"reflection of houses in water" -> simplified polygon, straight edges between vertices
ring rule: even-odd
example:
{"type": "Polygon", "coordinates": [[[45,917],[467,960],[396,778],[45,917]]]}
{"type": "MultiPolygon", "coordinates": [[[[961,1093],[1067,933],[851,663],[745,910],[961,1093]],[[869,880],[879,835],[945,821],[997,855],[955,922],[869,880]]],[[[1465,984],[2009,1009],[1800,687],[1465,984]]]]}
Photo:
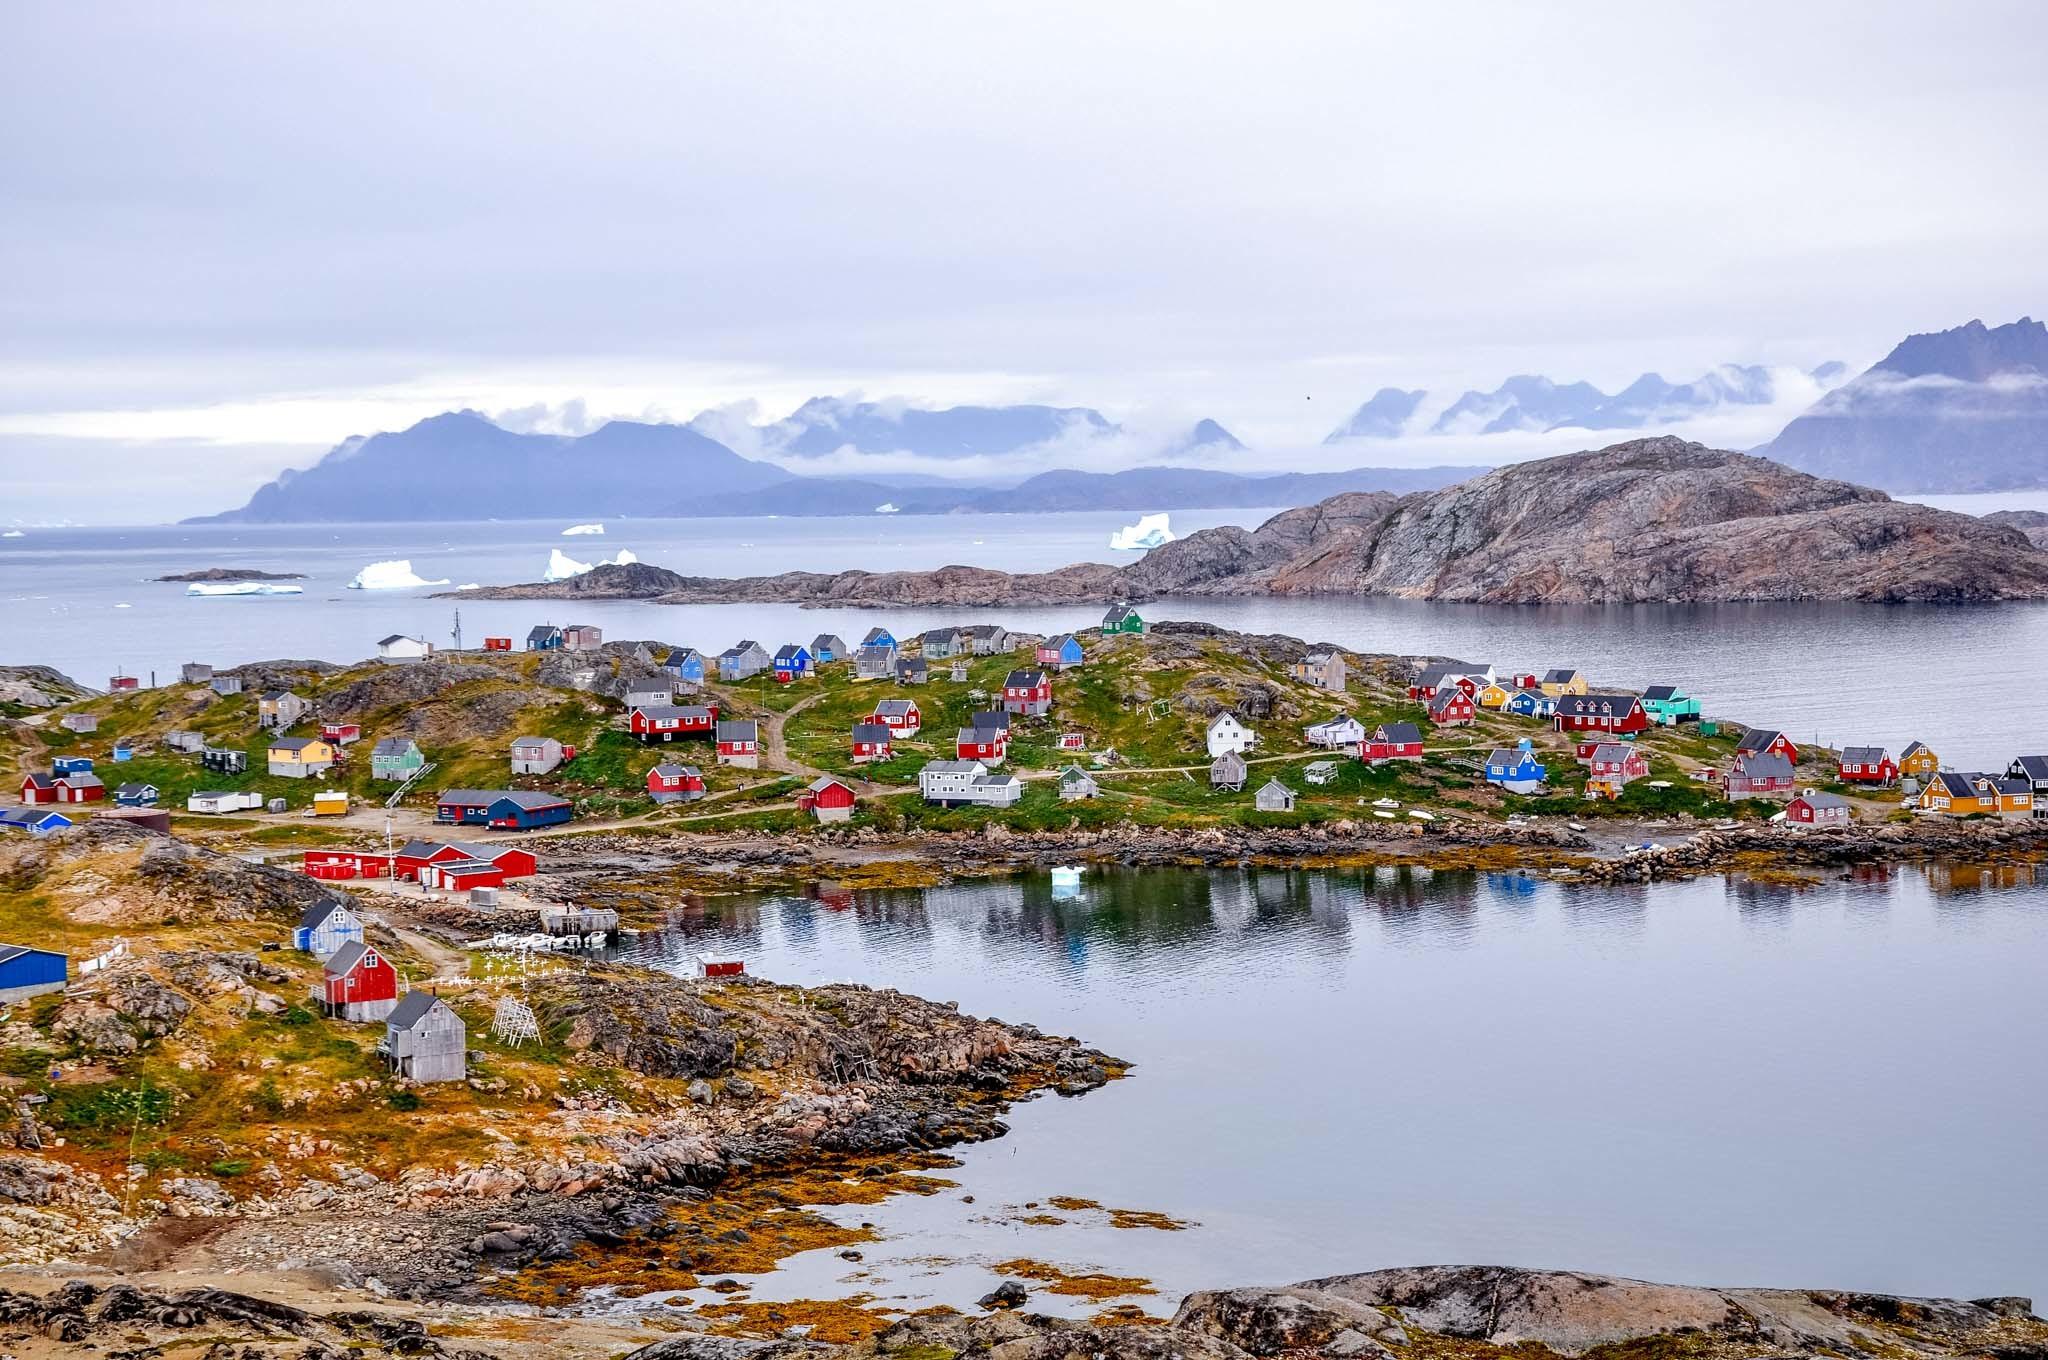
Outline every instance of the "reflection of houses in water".
{"type": "Polygon", "coordinates": [[[806,895],[828,911],[837,912],[849,910],[855,905],[856,897],[855,891],[833,881],[816,881],[806,885],[806,895]]]}
{"type": "Polygon", "coordinates": [[[1490,894],[1511,899],[1530,899],[1537,895],[1538,880],[1526,872],[1508,873],[1487,873],[1483,875],[1482,882],[1490,894]]]}
{"type": "Polygon", "coordinates": [[[1926,866],[1925,873],[1930,893],[1937,898],[1962,896],[1985,891],[2009,890],[2040,886],[2048,876],[2041,865],[2030,863],[1972,863],[1937,861],[1926,866]]]}

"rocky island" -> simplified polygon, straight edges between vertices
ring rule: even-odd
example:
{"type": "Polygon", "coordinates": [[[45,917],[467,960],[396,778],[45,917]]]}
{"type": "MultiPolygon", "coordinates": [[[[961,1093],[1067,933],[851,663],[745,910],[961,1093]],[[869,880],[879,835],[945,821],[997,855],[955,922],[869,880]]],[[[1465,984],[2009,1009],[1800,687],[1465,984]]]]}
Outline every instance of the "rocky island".
{"type": "Polygon", "coordinates": [[[654,566],[602,567],[565,582],[504,586],[464,592],[465,598],[644,599],[672,603],[790,602],[816,606],[1058,604],[1166,597],[1335,594],[1500,604],[1547,604],[1756,601],[1969,602],[2048,598],[2048,555],[2016,527],[1892,499],[1880,490],[1810,476],[1766,460],[1664,436],[1505,467],[1442,490],[1398,496],[1383,492],[1349,493],[1276,515],[1255,529],[1219,526],[1164,545],[1128,567],[1084,562],[1041,573],[1011,573],[959,565],[929,571],[794,573],[740,578],[689,577],[654,566]]]}
{"type": "Polygon", "coordinates": [[[153,580],[168,583],[227,583],[253,581],[282,581],[306,579],[303,573],[289,572],[272,572],[259,569],[214,567],[205,569],[159,576],[153,580]]]}

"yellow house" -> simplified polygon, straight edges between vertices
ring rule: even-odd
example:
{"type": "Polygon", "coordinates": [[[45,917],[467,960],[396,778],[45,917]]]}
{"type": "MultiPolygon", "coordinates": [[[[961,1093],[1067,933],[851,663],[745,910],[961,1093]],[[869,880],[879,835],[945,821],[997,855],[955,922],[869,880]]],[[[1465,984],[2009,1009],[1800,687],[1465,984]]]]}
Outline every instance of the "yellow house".
{"type": "Polygon", "coordinates": [[[1544,694],[1554,698],[1569,695],[1584,695],[1589,693],[1589,685],[1582,673],[1575,668],[1554,668],[1545,672],[1540,682],[1541,689],[1544,694]]]}
{"type": "Polygon", "coordinates": [[[1489,681],[1478,688],[1475,697],[1478,706],[1490,709],[1500,709],[1505,707],[1511,696],[1510,691],[1498,683],[1489,681]]]}
{"type": "Polygon", "coordinates": [[[338,790],[325,790],[315,794],[312,804],[313,813],[317,816],[337,816],[346,815],[349,809],[349,796],[346,792],[338,790]]]}
{"type": "Polygon", "coordinates": [[[1940,764],[1937,754],[1922,742],[1915,741],[1906,747],[1900,761],[1900,771],[1902,775],[1909,776],[1925,781],[1939,770],[1940,764]]]}
{"type": "Polygon", "coordinates": [[[336,764],[336,751],[332,744],[321,738],[274,738],[267,747],[266,759],[269,773],[275,777],[306,778],[323,772],[336,764]]]}

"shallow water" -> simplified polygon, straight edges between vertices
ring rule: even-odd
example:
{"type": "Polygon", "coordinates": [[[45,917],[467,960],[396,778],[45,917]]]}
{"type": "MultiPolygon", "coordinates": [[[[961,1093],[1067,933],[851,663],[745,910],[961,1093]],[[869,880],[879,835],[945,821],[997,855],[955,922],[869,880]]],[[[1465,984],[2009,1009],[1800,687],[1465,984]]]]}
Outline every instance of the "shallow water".
{"type": "Polygon", "coordinates": [[[629,940],[624,956],[681,970],[707,941],[743,954],[750,971],[782,981],[889,985],[1078,1038],[1137,1064],[1131,1077],[1080,1099],[1043,1098],[1017,1107],[1011,1136],[960,1151],[959,1191],[827,1212],[889,1233],[857,1266],[817,1252],[758,1284],[759,1297],[814,1297],[865,1289],[915,1302],[967,1303],[994,1283],[988,1264],[1018,1255],[1156,1280],[1164,1309],[1195,1286],[1290,1280],[1390,1265],[1456,1261],[1568,1267],[1684,1282],[1842,1287],[1969,1296],[2048,1292],[2048,1179],[2039,1174],[2048,1116],[2048,892],[2029,869],[1880,871],[1800,892],[1721,878],[1640,888],[1573,886],[1471,872],[1089,872],[1079,897],[1056,901],[1045,878],[816,898],[713,899],[679,929],[629,940]],[[1067,1194],[1199,1222],[1189,1231],[1115,1230],[1085,1212],[1059,1228],[1018,1225],[1003,1208],[1067,1194]]]}

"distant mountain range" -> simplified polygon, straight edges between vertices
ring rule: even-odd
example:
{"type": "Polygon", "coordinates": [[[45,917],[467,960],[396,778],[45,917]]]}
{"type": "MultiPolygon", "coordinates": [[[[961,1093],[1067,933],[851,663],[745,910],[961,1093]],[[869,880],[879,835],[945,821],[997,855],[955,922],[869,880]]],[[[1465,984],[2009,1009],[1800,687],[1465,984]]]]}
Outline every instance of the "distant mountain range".
{"type": "Polygon", "coordinates": [[[1806,471],[1903,492],[1982,492],[2048,486],[2048,327],[2028,317],[2006,325],[1987,327],[1979,319],[1946,331],[1910,336],[1875,366],[1828,394],[1756,453],[1806,471]]]}
{"type": "MultiPolygon", "coordinates": [[[[885,505],[909,514],[1110,509],[1139,511],[1298,504],[1348,490],[1411,490],[1439,487],[1482,470],[1477,468],[1357,469],[1331,473],[1249,476],[1203,468],[1156,466],[1111,473],[1054,470],[1012,486],[947,482],[922,476],[855,478],[798,475],[766,461],[747,458],[691,426],[614,421],[582,437],[507,431],[473,410],[432,416],[405,430],[345,440],[308,469],[289,471],[259,489],[243,507],[187,522],[332,522],[515,519],[555,516],[832,516],[880,512],[885,505]]],[[[1082,438],[1112,435],[1117,428],[1094,411],[1040,407],[975,407],[918,412],[818,399],[778,426],[813,457],[842,446],[823,444],[830,414],[832,435],[894,451],[907,440],[930,456],[952,458],[1030,448],[1042,435],[1083,430],[1082,438]]],[[[1204,420],[1168,446],[1168,457],[1244,450],[1244,446],[1217,423],[1204,420]]]]}
{"type": "MultiPolygon", "coordinates": [[[[1326,445],[1357,439],[1386,439],[1422,435],[1489,435],[1580,428],[1592,431],[1637,430],[1675,423],[1728,406],[1764,406],[1779,398],[1779,374],[1763,366],[1724,365],[1688,383],[1671,383],[1655,373],[1646,373],[1612,396],[1586,381],[1561,384],[1541,375],[1514,375],[1490,392],[1468,390],[1427,420],[1428,391],[1382,388],[1325,438],[1326,445]]],[[[1841,381],[1847,370],[1840,362],[1829,362],[1805,375],[1823,388],[1841,381]]]]}

